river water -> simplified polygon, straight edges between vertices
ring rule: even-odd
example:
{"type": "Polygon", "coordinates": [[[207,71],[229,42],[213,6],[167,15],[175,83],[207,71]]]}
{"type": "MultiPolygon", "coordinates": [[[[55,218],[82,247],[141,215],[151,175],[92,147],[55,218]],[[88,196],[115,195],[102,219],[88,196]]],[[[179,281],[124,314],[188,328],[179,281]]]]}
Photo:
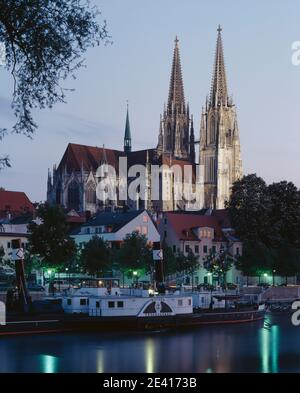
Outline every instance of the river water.
{"type": "Polygon", "coordinates": [[[266,373],[287,372],[300,372],[300,327],[292,326],[289,315],[282,315],[278,316],[267,314],[265,320],[253,323],[221,326],[203,326],[189,331],[169,332],[106,334],[76,334],[25,336],[0,338],[0,372],[34,372],[45,373],[68,372],[145,372],[149,373],[158,372],[195,372],[199,373],[252,372],[266,373]]]}

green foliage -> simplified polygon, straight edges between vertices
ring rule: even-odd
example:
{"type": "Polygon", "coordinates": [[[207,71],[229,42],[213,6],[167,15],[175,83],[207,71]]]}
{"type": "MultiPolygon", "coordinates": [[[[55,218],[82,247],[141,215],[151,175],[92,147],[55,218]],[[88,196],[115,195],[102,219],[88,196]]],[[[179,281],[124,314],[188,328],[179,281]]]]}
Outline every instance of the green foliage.
{"type": "Polygon", "coordinates": [[[43,222],[39,225],[34,222],[30,223],[28,227],[30,232],[29,239],[29,250],[30,254],[39,257],[43,267],[58,267],[72,260],[76,253],[76,246],[74,240],[69,235],[69,227],[67,223],[65,214],[59,206],[53,206],[46,204],[41,204],[37,210],[37,215],[43,222]]]}
{"type": "MultiPolygon", "coordinates": [[[[81,57],[88,48],[99,44],[101,40],[108,40],[105,20],[101,27],[97,21],[98,9],[89,5],[89,0],[0,0],[0,42],[5,43],[6,53],[6,68],[10,73],[14,81],[12,105],[17,120],[12,130],[31,136],[37,126],[32,116],[32,109],[39,108],[51,107],[58,102],[65,102],[65,94],[68,89],[62,87],[62,82],[69,76],[75,78],[75,71],[83,65],[81,57]]],[[[4,165],[8,157],[3,157],[0,163],[4,165]]]]}
{"type": "Polygon", "coordinates": [[[94,275],[103,276],[106,271],[111,269],[111,252],[107,242],[106,242],[101,238],[95,235],[85,246],[81,253],[81,263],[84,270],[89,274],[94,275]]]}
{"type": "Polygon", "coordinates": [[[208,255],[204,258],[203,265],[206,270],[211,273],[217,276],[219,280],[221,279],[225,282],[226,277],[226,273],[231,269],[233,263],[233,259],[231,255],[229,254],[228,250],[224,250],[218,253],[216,253],[211,249],[210,248],[208,255]]]}
{"type": "Polygon", "coordinates": [[[163,268],[165,276],[167,276],[176,273],[178,270],[177,261],[176,256],[171,247],[167,246],[167,245],[165,242],[163,245],[163,268]]]}
{"type": "Polygon", "coordinates": [[[263,179],[259,178],[255,174],[251,174],[234,183],[230,200],[227,207],[232,225],[236,232],[236,235],[244,241],[254,242],[262,239],[269,229],[270,199],[267,192],[267,186],[263,179]]]}
{"type": "Polygon", "coordinates": [[[266,272],[272,271],[275,262],[276,254],[273,250],[268,247],[263,243],[258,241],[256,242],[252,242],[246,241],[243,247],[243,254],[238,258],[236,263],[236,267],[240,270],[247,276],[259,276],[266,272]]]}
{"type": "Polygon", "coordinates": [[[243,272],[247,276],[257,275],[261,272],[271,271],[275,270],[277,275],[290,276],[300,273],[300,192],[293,183],[284,181],[267,186],[265,182],[260,178],[253,174],[244,177],[233,185],[232,194],[231,198],[227,206],[229,213],[231,222],[236,231],[237,236],[243,241],[243,255],[239,258],[237,265],[243,272]]]}
{"type": "Polygon", "coordinates": [[[120,271],[128,271],[143,270],[147,272],[151,271],[153,267],[153,260],[152,255],[151,248],[148,243],[146,236],[141,234],[137,232],[130,233],[132,234],[127,234],[118,253],[117,260],[118,258],[118,267],[120,271]]]}

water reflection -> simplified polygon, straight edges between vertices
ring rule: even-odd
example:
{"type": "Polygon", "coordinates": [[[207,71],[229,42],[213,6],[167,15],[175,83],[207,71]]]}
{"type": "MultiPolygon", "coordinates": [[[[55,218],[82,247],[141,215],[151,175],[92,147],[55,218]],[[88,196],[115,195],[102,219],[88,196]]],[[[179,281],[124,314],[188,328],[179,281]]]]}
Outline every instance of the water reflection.
{"type": "Polygon", "coordinates": [[[261,371],[264,373],[270,373],[268,372],[277,373],[278,371],[278,367],[279,345],[279,326],[275,324],[272,325],[269,314],[267,316],[263,328],[259,330],[260,336],[260,341],[261,363],[261,371]]]}
{"type": "Polygon", "coordinates": [[[55,373],[59,371],[58,359],[56,357],[48,355],[40,355],[40,372],[45,373],[55,373]]]}
{"type": "Polygon", "coordinates": [[[152,337],[150,337],[146,339],[145,346],[145,359],[146,369],[146,373],[154,373],[155,371],[155,350],[154,341],[152,337]]]}
{"type": "Polygon", "coordinates": [[[0,343],[0,372],[41,372],[45,373],[66,372],[112,372],[145,372],[149,373],[160,372],[195,372],[199,373],[252,372],[278,372],[299,371],[300,355],[300,346],[295,345],[300,339],[300,329],[293,327],[288,316],[282,316],[276,317],[270,316],[263,322],[237,325],[217,326],[204,326],[194,330],[178,332],[168,332],[120,334],[59,335],[27,337],[19,337],[1,338],[0,343]]]}

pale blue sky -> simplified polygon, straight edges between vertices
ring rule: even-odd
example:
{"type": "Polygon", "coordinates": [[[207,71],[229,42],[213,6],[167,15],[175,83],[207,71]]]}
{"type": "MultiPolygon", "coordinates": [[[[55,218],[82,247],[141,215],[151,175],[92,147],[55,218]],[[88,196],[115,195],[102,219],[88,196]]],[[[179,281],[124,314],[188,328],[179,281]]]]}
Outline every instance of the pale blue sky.
{"type": "MultiPolygon", "coordinates": [[[[68,81],[65,85],[76,89],[74,93],[69,93],[67,105],[58,105],[52,110],[45,110],[37,114],[39,128],[33,139],[15,135],[7,136],[1,144],[1,153],[9,153],[13,167],[0,173],[0,185],[8,189],[25,191],[33,201],[45,200],[48,168],[59,162],[69,142],[108,147],[122,149],[125,120],[126,100],[130,103],[130,119],[134,149],[155,147],[157,140],[160,113],[167,98],[174,39],[177,33],[179,38],[186,99],[190,102],[191,111],[194,115],[197,137],[199,133],[200,113],[210,86],[218,23],[222,25],[228,85],[238,109],[243,162],[245,173],[255,172],[270,182],[285,179],[293,181],[300,187],[300,132],[299,128],[300,80],[300,68],[291,64],[291,45],[293,41],[300,41],[300,0],[266,0],[262,1],[214,0],[101,0],[96,2],[107,20],[109,31],[113,38],[113,45],[99,47],[89,51],[86,56],[87,67],[79,71],[77,81],[68,81]]],[[[9,74],[0,66],[0,109],[1,127],[9,127],[13,120],[9,104],[12,86],[9,74]]]]}

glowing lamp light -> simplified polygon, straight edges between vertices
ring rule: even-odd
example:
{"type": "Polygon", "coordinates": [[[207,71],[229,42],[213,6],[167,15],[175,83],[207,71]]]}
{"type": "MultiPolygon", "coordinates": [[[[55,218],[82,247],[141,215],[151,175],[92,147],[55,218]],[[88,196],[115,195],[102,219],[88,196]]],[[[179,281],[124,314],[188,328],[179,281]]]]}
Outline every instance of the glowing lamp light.
{"type": "Polygon", "coordinates": [[[53,270],[48,269],[50,270],[47,271],[48,275],[51,275],[52,271],[53,270]]]}
{"type": "Polygon", "coordinates": [[[268,277],[268,274],[266,273],[264,273],[264,277],[268,277]]]}
{"type": "Polygon", "coordinates": [[[133,271],[133,275],[136,276],[137,276],[138,272],[137,271],[133,271]]]}

